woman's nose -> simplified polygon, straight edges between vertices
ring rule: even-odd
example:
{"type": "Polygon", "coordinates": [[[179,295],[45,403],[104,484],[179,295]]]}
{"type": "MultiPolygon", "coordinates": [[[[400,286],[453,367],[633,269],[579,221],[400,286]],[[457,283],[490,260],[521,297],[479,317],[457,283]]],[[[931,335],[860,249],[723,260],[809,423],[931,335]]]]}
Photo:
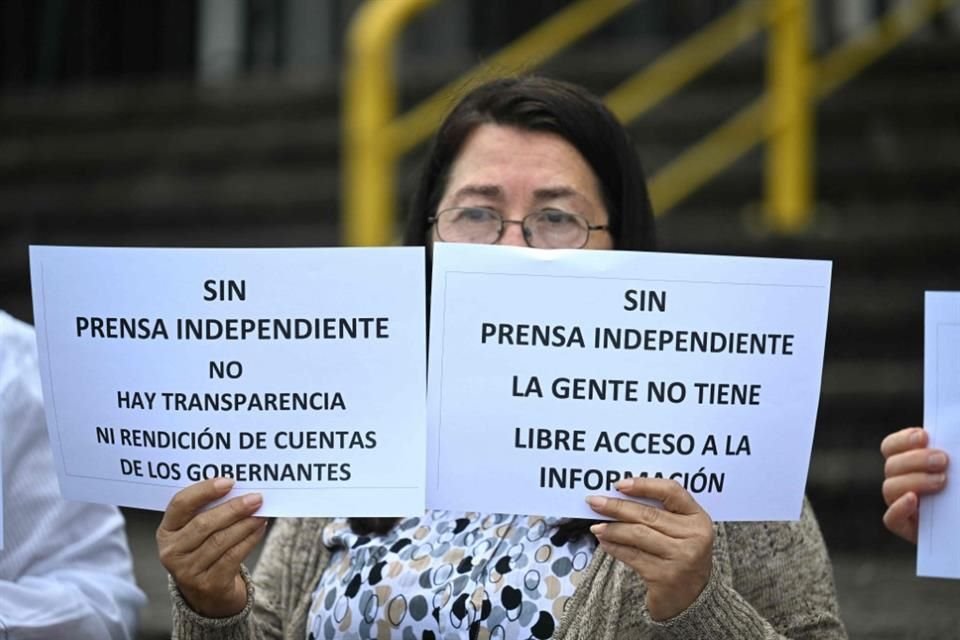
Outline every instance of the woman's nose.
{"type": "Polygon", "coordinates": [[[504,220],[504,229],[498,244],[512,246],[524,247],[528,245],[525,239],[522,222],[517,220],[504,220]]]}

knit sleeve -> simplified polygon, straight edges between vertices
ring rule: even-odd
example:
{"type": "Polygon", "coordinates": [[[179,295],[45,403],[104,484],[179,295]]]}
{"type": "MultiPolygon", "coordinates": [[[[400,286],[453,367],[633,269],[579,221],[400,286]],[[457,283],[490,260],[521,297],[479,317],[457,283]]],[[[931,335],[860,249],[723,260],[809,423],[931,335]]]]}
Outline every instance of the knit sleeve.
{"type": "Polygon", "coordinates": [[[844,626],[840,619],[831,565],[819,527],[809,503],[805,500],[800,521],[793,522],[730,523],[725,525],[732,579],[724,580],[718,577],[722,572],[715,570],[707,586],[693,605],[673,619],[654,624],[674,640],[708,638],[738,640],[836,640],[848,638],[844,626]]]}
{"type": "Polygon", "coordinates": [[[173,640],[280,640],[283,636],[286,611],[289,605],[283,600],[288,594],[283,585],[288,571],[303,564],[291,562],[291,553],[297,546],[297,539],[300,534],[300,521],[293,519],[279,519],[272,526],[267,538],[253,578],[242,568],[242,574],[247,586],[247,604],[242,612],[227,618],[206,618],[194,612],[184,600],[174,582],[170,579],[170,590],[173,603],[173,640]]]}

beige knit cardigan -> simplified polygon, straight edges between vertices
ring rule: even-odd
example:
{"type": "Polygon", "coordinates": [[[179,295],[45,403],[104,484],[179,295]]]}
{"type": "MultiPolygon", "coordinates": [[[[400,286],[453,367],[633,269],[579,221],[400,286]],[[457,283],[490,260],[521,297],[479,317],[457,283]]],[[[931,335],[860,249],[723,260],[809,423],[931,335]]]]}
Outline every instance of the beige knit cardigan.
{"type": "MultiPolygon", "coordinates": [[[[712,575],[702,594],[686,611],[664,622],[652,621],[644,605],[645,584],[633,570],[598,549],[567,607],[554,636],[557,640],[717,640],[790,639],[834,640],[848,637],[839,616],[831,566],[817,522],[809,505],[805,503],[801,520],[795,522],[717,523],[712,575]]],[[[314,591],[329,559],[330,551],[319,542],[326,519],[280,519],[273,526],[252,580],[248,579],[248,600],[246,608],[232,618],[206,619],[190,609],[171,580],[170,587],[173,603],[173,638],[213,640],[306,640],[306,628],[314,591]]]]}

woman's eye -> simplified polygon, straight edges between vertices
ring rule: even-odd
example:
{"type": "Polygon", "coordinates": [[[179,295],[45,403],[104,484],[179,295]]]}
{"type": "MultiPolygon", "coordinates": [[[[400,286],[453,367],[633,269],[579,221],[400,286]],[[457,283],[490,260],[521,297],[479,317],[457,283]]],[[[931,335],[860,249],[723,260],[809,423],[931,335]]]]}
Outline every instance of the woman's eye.
{"type": "Polygon", "coordinates": [[[493,216],[489,210],[482,208],[465,208],[460,210],[456,220],[466,222],[482,222],[490,220],[493,216]]]}
{"type": "Polygon", "coordinates": [[[574,221],[573,215],[569,213],[557,210],[547,210],[542,212],[541,213],[541,219],[546,222],[552,225],[563,225],[568,224],[574,221]]]}

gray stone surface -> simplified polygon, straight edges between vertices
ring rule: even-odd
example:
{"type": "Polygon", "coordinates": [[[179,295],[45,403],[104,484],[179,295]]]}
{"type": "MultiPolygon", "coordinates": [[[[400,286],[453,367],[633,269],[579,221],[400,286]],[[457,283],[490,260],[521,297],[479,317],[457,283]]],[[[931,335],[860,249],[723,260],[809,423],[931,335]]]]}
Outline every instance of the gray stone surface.
{"type": "Polygon", "coordinates": [[[834,556],[833,560],[842,614],[852,640],[944,640],[960,638],[960,581],[919,578],[915,575],[915,556],[910,548],[907,552],[890,557],[846,553],[834,556]]]}

